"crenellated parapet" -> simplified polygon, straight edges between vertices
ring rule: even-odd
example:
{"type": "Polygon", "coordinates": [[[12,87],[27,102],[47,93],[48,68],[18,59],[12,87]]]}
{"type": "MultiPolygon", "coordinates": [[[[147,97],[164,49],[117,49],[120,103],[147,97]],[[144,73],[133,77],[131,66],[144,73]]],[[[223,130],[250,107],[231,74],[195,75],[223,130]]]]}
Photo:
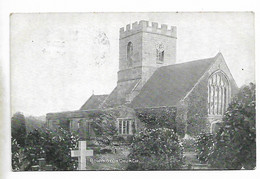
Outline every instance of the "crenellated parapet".
{"type": "Polygon", "coordinates": [[[154,22],[151,23],[151,26],[148,21],[141,20],[143,21],[133,23],[132,25],[130,24],[126,25],[126,28],[122,27],[121,29],[120,27],[120,39],[124,38],[131,35],[135,34],[139,32],[145,32],[158,34],[165,35],[167,36],[176,38],[176,32],[177,30],[175,26],[168,27],[167,25],[163,24],[162,23],[160,28],[159,29],[158,23],[154,22]]]}

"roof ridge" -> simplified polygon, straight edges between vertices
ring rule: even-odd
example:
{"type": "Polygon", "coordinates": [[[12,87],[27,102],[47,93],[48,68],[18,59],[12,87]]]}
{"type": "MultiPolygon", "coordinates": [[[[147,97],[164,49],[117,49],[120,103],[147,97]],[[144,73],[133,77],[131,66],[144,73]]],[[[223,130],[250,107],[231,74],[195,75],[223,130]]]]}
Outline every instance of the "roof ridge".
{"type": "Polygon", "coordinates": [[[94,94],[91,96],[106,96],[110,94],[100,94],[96,95],[94,94]]]}
{"type": "Polygon", "coordinates": [[[178,63],[177,63],[170,65],[162,66],[157,69],[165,68],[170,66],[174,66],[184,64],[195,62],[197,62],[205,60],[216,60],[219,55],[221,55],[220,51],[216,56],[213,57],[200,59],[189,61],[178,63]]]}
{"type": "MultiPolygon", "coordinates": [[[[92,94],[87,100],[80,108],[80,110],[84,110],[86,107],[87,106],[89,107],[87,108],[93,107],[93,102],[94,100],[97,105],[96,107],[98,106],[99,108],[100,103],[101,103],[106,99],[108,95],[107,94],[97,95],[92,94]]],[[[95,105],[94,106],[95,108],[95,105]]]]}
{"type": "Polygon", "coordinates": [[[214,64],[221,54],[222,53],[218,53],[215,57],[208,58],[181,63],[172,65],[164,66],[157,69],[144,85],[141,91],[133,100],[131,104],[135,108],[139,108],[159,106],[174,106],[189,93],[196,84],[209,68],[214,64]]]}
{"type": "MultiPolygon", "coordinates": [[[[199,85],[199,83],[206,73],[210,70],[214,63],[211,63],[200,78],[198,80],[191,89],[191,90],[187,92],[188,93],[184,96],[183,100],[190,94],[197,85],[198,83],[199,85]]],[[[214,57],[215,61],[213,62],[215,62],[217,58],[221,53],[220,52],[214,57]]]]}

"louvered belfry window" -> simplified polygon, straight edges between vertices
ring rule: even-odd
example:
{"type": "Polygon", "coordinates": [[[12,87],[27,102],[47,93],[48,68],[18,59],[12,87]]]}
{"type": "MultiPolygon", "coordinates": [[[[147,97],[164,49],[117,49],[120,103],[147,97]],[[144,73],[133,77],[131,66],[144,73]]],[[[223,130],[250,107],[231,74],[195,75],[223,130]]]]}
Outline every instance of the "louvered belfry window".
{"type": "Polygon", "coordinates": [[[162,64],[164,61],[164,45],[161,43],[160,43],[156,45],[156,62],[160,64],[162,64]]]}

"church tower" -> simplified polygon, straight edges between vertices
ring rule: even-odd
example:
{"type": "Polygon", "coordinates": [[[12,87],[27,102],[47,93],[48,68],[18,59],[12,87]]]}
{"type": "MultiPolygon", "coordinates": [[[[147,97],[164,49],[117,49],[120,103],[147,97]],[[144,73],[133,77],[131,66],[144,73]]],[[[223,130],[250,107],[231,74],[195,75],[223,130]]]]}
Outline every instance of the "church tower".
{"type": "Polygon", "coordinates": [[[170,65],[175,64],[176,60],[176,27],[172,27],[168,28],[167,25],[162,24],[159,29],[158,24],[153,22],[150,26],[148,21],[139,21],[141,22],[136,22],[131,25],[129,23],[126,27],[126,30],[123,26],[120,30],[119,47],[119,63],[118,80],[119,96],[125,96],[127,97],[126,101],[130,102],[139,92],[142,87],[146,82],[152,75],[158,67],[170,65]]]}

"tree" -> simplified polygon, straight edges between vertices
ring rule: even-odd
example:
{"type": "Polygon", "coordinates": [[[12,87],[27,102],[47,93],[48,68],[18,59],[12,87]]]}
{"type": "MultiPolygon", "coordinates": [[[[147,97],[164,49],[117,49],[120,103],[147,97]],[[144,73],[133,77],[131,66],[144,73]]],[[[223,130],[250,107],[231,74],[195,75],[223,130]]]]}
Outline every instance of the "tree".
{"type": "Polygon", "coordinates": [[[61,170],[59,171],[68,170],[76,170],[77,166],[77,162],[71,158],[71,150],[76,148],[77,142],[79,141],[79,137],[68,131],[61,128],[56,131],[52,131],[46,128],[40,130],[35,129],[27,135],[26,142],[24,148],[21,148],[19,144],[17,144],[16,140],[12,140],[12,166],[14,171],[21,170],[19,171],[26,170],[31,170],[33,165],[38,165],[38,158],[45,158],[47,163],[52,165],[54,170],[61,170]]]}
{"type": "Polygon", "coordinates": [[[24,115],[20,112],[16,112],[11,119],[11,134],[12,138],[16,140],[18,144],[22,147],[24,147],[25,143],[26,133],[26,128],[25,119],[24,115]]]}
{"type": "Polygon", "coordinates": [[[46,122],[45,118],[47,117],[44,116],[27,116],[25,117],[26,129],[26,133],[28,134],[35,129],[36,129],[40,130],[46,126],[46,122]]]}
{"type": "Polygon", "coordinates": [[[134,137],[133,142],[131,145],[131,153],[129,154],[129,158],[131,162],[129,163],[128,170],[167,170],[178,169],[181,167],[183,160],[183,148],[180,143],[178,136],[173,129],[161,128],[154,129],[150,128],[147,128],[134,137]]]}
{"type": "Polygon", "coordinates": [[[12,167],[13,171],[20,171],[24,170],[24,169],[27,165],[27,163],[25,161],[24,148],[20,148],[22,147],[17,143],[16,139],[12,138],[11,140],[12,160],[12,167]]]}
{"type": "Polygon", "coordinates": [[[221,127],[216,136],[216,141],[214,146],[213,151],[210,155],[209,163],[215,168],[234,169],[240,169],[243,167],[246,169],[254,169],[256,165],[256,143],[255,112],[256,114],[255,107],[256,102],[255,99],[255,84],[251,83],[249,85],[241,88],[239,92],[230,104],[228,109],[223,118],[223,122],[221,127]]]}

